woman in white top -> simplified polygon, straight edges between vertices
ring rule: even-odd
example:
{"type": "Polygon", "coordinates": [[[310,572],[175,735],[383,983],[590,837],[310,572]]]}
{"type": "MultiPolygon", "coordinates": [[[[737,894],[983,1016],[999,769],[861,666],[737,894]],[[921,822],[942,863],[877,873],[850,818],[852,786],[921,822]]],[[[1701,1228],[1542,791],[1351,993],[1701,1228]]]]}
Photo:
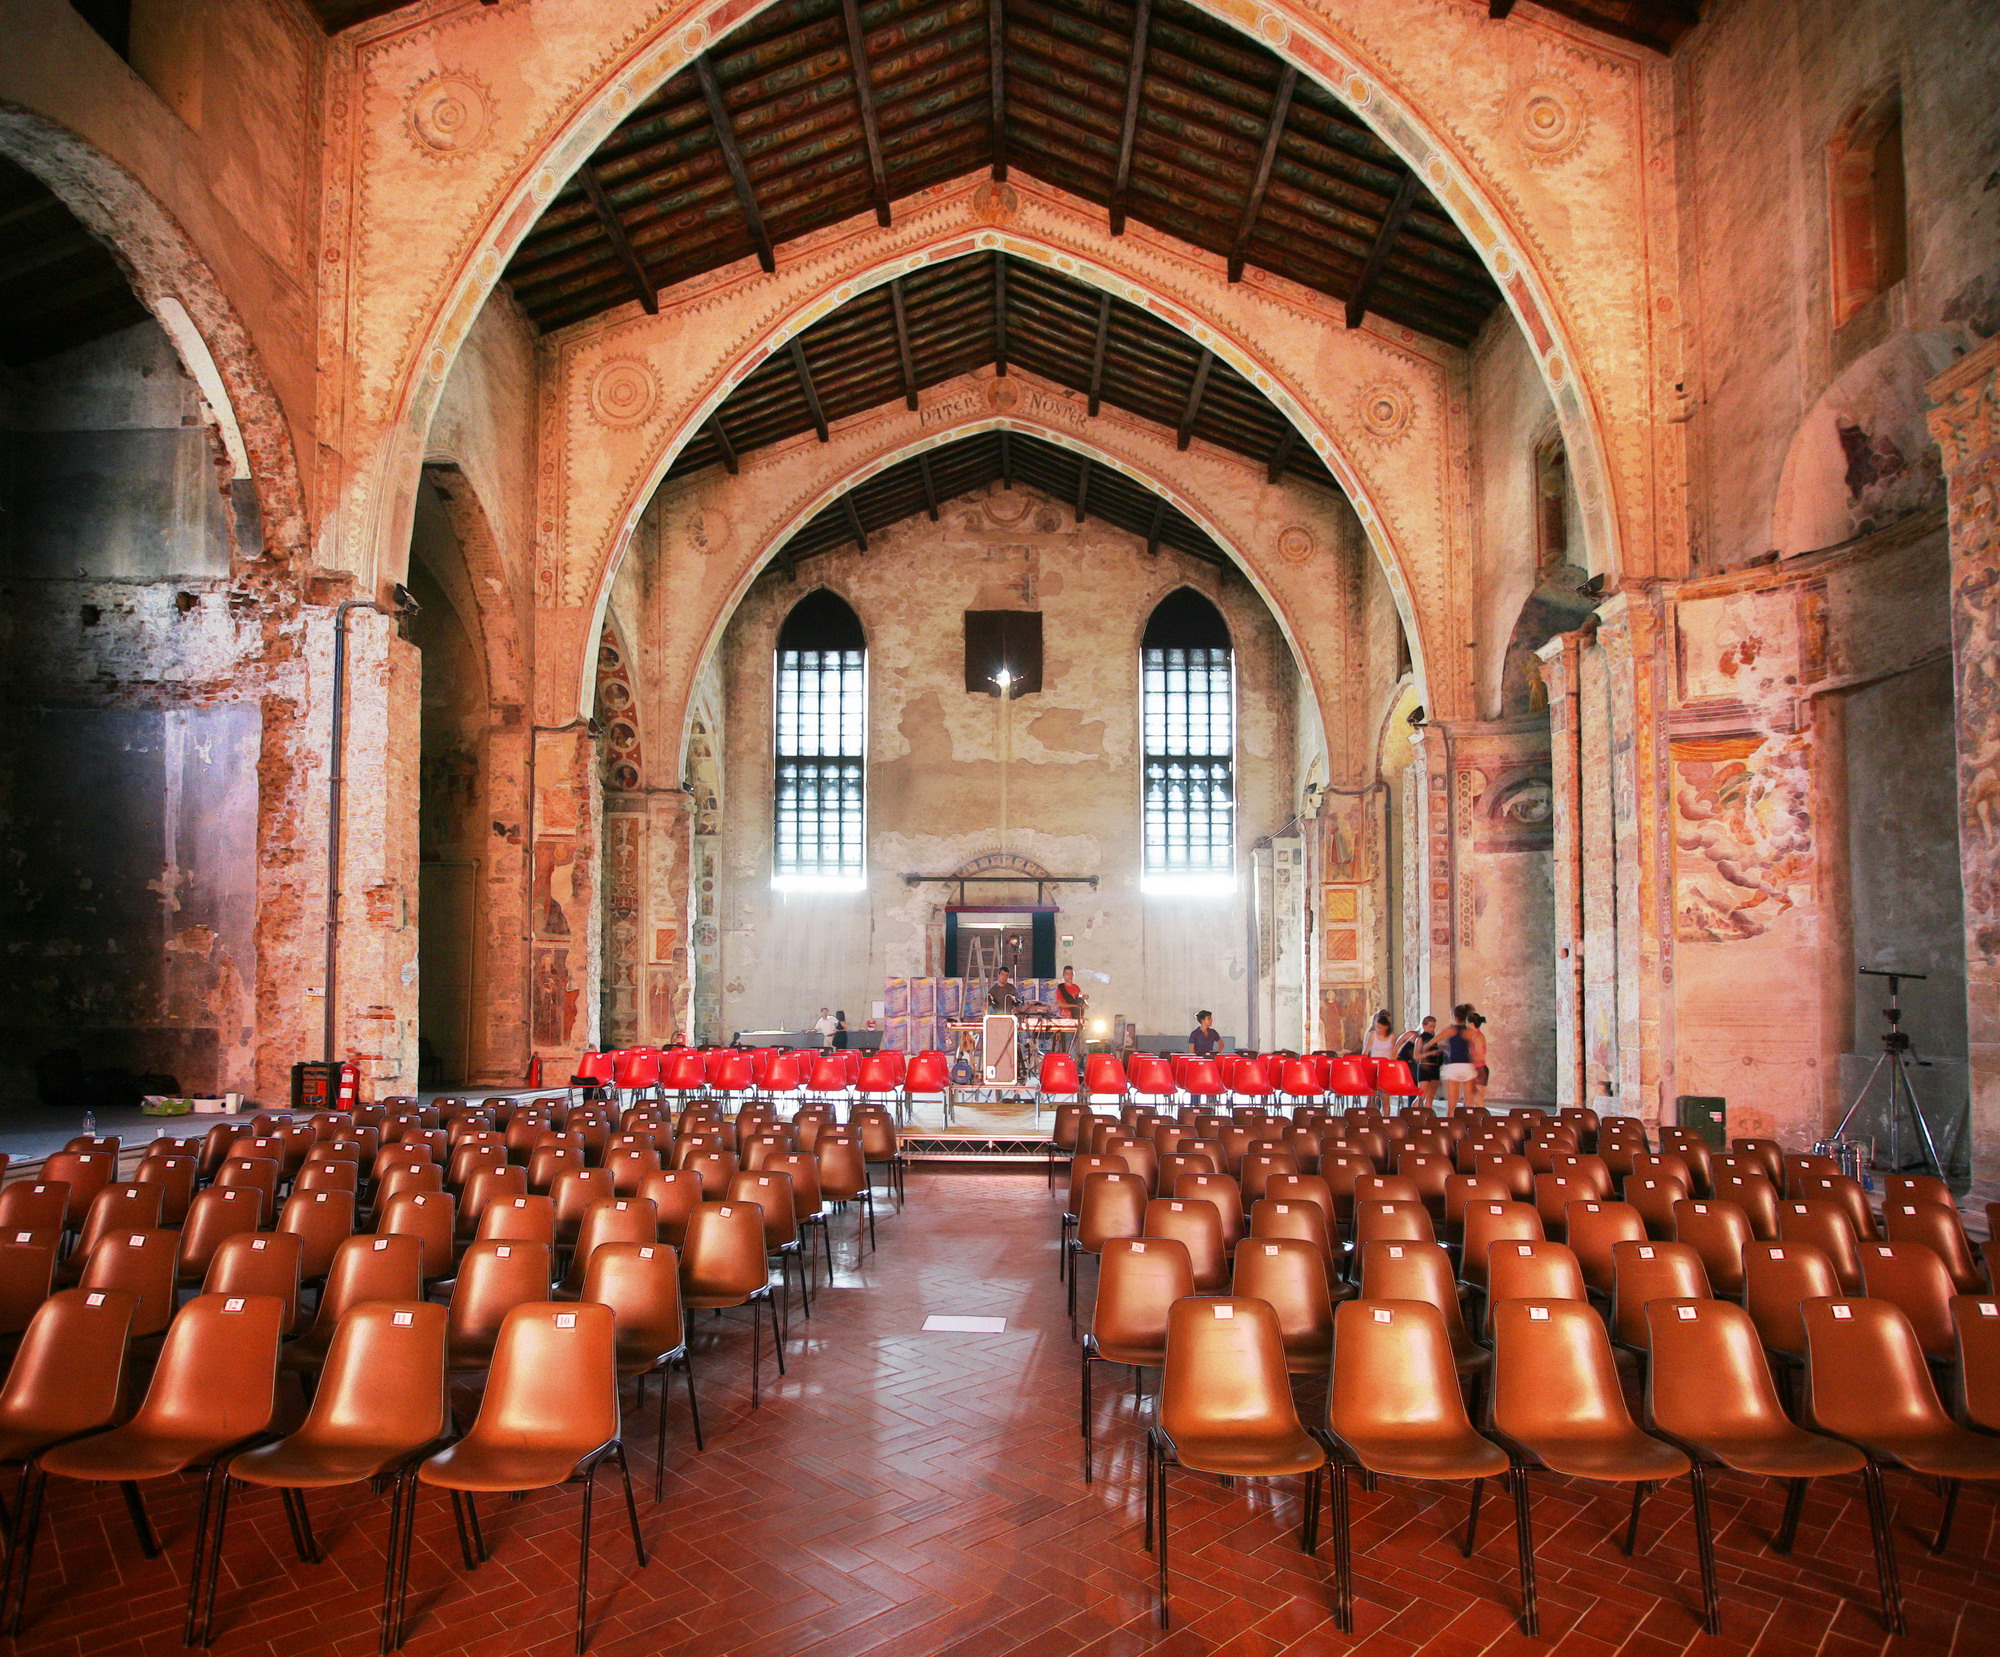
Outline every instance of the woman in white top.
{"type": "Polygon", "coordinates": [[[1366,1044],[1365,1055],[1371,1058],[1394,1058],[1395,1047],[1393,1027],[1387,1010],[1377,1013],[1366,1044]]]}

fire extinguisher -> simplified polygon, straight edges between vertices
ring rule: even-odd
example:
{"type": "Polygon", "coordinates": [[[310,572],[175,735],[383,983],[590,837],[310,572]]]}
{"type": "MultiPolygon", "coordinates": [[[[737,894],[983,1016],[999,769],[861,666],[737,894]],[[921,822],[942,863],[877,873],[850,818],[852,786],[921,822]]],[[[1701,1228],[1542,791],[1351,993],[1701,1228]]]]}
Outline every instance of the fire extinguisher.
{"type": "Polygon", "coordinates": [[[333,1109],[352,1113],[358,1102],[359,1076],[358,1065],[352,1062],[343,1062],[339,1065],[337,1092],[333,1109]]]}

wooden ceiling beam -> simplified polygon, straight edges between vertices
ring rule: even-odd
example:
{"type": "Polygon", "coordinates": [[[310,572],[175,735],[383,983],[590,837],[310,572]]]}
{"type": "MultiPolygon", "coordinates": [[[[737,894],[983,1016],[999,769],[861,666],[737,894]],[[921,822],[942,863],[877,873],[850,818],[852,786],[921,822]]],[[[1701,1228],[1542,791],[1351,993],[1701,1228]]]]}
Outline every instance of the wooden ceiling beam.
{"type": "Polygon", "coordinates": [[[1189,448],[1215,359],[1212,350],[1203,348],[1191,383],[1187,399],[1177,430],[1177,448],[1184,451],[1189,448]]]}
{"type": "Polygon", "coordinates": [[[1108,331],[1112,308],[1112,297],[1108,291],[1101,294],[1094,343],[1088,390],[1087,413],[1093,417],[1098,416],[1108,342],[1108,331]]]}
{"type": "Polygon", "coordinates": [[[1489,18],[1496,20],[1504,20],[1509,17],[1515,4],[1515,0],[1489,0],[1489,18]]]}
{"type": "Polygon", "coordinates": [[[891,209],[865,37],[860,18],[858,0],[842,0],[842,9],[871,184],[871,192],[879,226],[887,228],[891,223],[891,209]]]}
{"type": "Polygon", "coordinates": [[[716,444],[726,471],[730,475],[737,475],[739,471],[739,456],[723,425],[718,412],[710,416],[707,424],[716,444]]]}
{"type": "Polygon", "coordinates": [[[1278,440],[1267,461],[1267,482],[1271,484],[1278,483],[1289,461],[1298,437],[1297,428],[1287,421],[1278,440]]]}
{"type": "Polygon", "coordinates": [[[1001,469],[1001,479],[1004,488],[1011,490],[1013,478],[1011,434],[1004,430],[999,433],[999,449],[1001,469]]]}
{"type": "Polygon", "coordinates": [[[1085,521],[1092,475],[1093,463],[1089,456],[1081,456],[1074,502],[1075,523],[1081,524],[1085,521]]]}
{"type": "Polygon", "coordinates": [[[1005,121],[1004,16],[1003,0],[988,0],[987,9],[990,118],[991,176],[995,182],[1005,182],[1008,168],[1005,121]]]}
{"type": "Polygon", "coordinates": [[[1345,324],[1349,329],[1359,328],[1366,313],[1369,298],[1400,232],[1417,192],[1418,180],[1414,171],[1404,173],[1353,291],[1346,304],[1345,324]]]}
{"type": "Polygon", "coordinates": [[[1127,217],[1126,204],[1138,123],[1150,28],[1151,0],[1136,0],[1132,39],[1127,67],[1125,102],[1118,157],[1109,207],[1109,229],[1114,236],[1123,234],[1127,217]]]}
{"type": "Polygon", "coordinates": [[[582,181],[591,205],[620,265],[632,283],[640,303],[647,314],[658,314],[657,287],[633,245],[598,175],[594,162],[586,162],[581,170],[582,181]]]}
{"type": "Polygon", "coordinates": [[[916,457],[918,471],[922,486],[924,500],[930,521],[938,523],[940,516],[937,495],[928,455],[921,454],[916,457]]]}
{"type": "Polygon", "coordinates": [[[704,52],[695,58],[695,69],[721,154],[758,255],[760,266],[767,274],[775,271],[775,254],[717,82],[709,53],[704,52]]]}
{"type": "Polygon", "coordinates": [[[1289,115],[1297,80],[1297,68],[1287,63],[1281,76],[1256,170],[1228,256],[1228,281],[1234,283],[1241,279],[1247,245],[1259,218],[1281,137],[1289,115]]]}
{"type": "Polygon", "coordinates": [[[828,422],[800,341],[796,336],[787,345],[799,387],[804,397],[819,441],[824,444],[830,441],[828,422]]]}
{"type": "Polygon", "coordinates": [[[1148,555],[1157,555],[1168,503],[1163,496],[1156,496],[1150,524],[1146,534],[1146,544],[1145,549],[1148,555]]]}
{"type": "Polygon", "coordinates": [[[854,499],[854,494],[850,491],[842,496],[842,504],[850,535],[862,553],[866,553],[869,549],[868,539],[854,499]]]}
{"type": "Polygon", "coordinates": [[[906,407],[911,411],[917,411],[919,404],[919,387],[915,368],[914,353],[906,309],[902,278],[898,277],[889,282],[890,300],[896,336],[906,407]]]}
{"type": "Polygon", "coordinates": [[[1008,318],[1008,259],[1004,252],[996,252],[994,259],[993,294],[994,318],[994,357],[997,374],[1004,377],[1008,370],[1009,347],[1008,318]]]}

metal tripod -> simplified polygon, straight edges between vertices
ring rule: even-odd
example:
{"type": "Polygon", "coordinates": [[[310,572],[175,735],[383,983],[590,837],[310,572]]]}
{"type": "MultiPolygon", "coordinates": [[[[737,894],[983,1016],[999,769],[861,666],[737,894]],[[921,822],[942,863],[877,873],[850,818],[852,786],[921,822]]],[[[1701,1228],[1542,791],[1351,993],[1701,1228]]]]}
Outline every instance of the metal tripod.
{"type": "Polygon", "coordinates": [[[1900,982],[1905,979],[1924,979],[1926,974],[1890,972],[1877,969],[1860,969],[1862,975],[1887,977],[1891,1005],[1881,1010],[1890,1027],[1881,1037],[1883,1050],[1834,1133],[1835,1140],[1845,1140],[1849,1125],[1863,1107],[1885,1065],[1889,1066],[1889,1095],[1884,1120],[1888,1141],[1888,1166],[1892,1172],[1903,1172],[1901,1149],[1901,1111],[1906,1108],[1920,1138],[1931,1172],[1941,1179],[1945,1176],[1941,1157],[1910,1078],[1910,1037],[1900,1029],[1900,982]]]}

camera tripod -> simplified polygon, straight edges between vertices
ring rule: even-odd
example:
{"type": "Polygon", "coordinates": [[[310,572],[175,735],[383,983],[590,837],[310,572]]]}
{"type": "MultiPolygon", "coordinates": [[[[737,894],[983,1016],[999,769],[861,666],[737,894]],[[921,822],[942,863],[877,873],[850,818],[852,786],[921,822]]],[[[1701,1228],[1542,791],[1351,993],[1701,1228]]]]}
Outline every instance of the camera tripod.
{"type": "Polygon", "coordinates": [[[1901,1141],[1901,1113],[1906,1109],[1920,1139],[1932,1174],[1944,1178],[1944,1169],[1929,1125],[1922,1112],[1909,1073],[1913,1061],[1909,1056],[1911,1044],[1909,1035],[1901,1030],[1900,983],[1905,979],[1924,980],[1925,974],[1859,968],[1860,975],[1886,977],[1891,1004],[1881,1010],[1890,1027],[1881,1036],[1883,1050],[1837,1128],[1833,1138],[1844,1141],[1850,1123],[1862,1109],[1885,1065],[1889,1066],[1889,1094],[1884,1120],[1888,1141],[1888,1165],[1891,1172],[1902,1172],[1901,1141]]]}

